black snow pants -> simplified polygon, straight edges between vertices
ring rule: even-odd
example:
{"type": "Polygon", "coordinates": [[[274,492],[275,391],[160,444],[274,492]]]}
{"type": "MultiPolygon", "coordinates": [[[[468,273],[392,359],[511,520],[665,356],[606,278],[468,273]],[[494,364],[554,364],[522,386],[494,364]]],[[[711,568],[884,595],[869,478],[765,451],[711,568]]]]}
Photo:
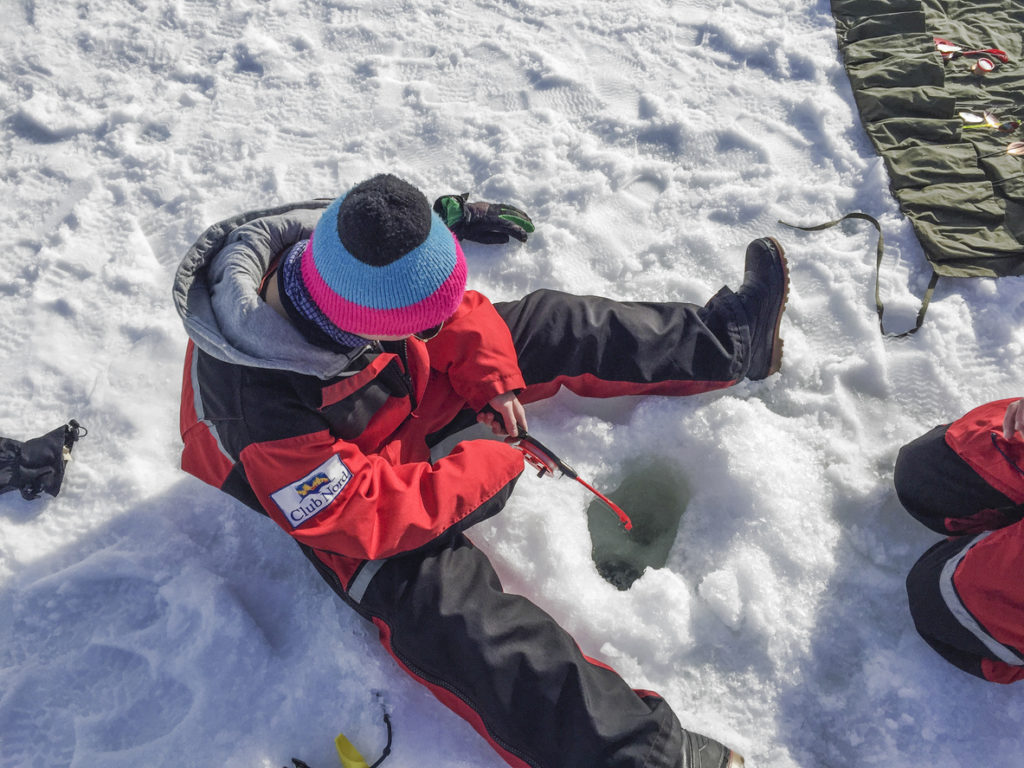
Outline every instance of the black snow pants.
{"type": "MultiPolygon", "coordinates": [[[[654,693],[633,690],[610,668],[587,657],[553,618],[522,596],[505,593],[487,557],[460,533],[416,551],[382,561],[367,563],[342,597],[377,626],[384,645],[408,673],[428,687],[438,699],[467,720],[511,766],[535,768],[681,768],[684,732],[668,704],[654,693]]],[[[594,297],[578,297],[554,291],[539,291],[518,301],[495,304],[511,330],[527,386],[520,398],[526,402],[551,395],[563,385],[583,396],[638,394],[689,394],[728,386],[745,376],[750,338],[747,316],[735,294],[724,288],[703,307],[685,304],[621,303],[594,297]]]]}

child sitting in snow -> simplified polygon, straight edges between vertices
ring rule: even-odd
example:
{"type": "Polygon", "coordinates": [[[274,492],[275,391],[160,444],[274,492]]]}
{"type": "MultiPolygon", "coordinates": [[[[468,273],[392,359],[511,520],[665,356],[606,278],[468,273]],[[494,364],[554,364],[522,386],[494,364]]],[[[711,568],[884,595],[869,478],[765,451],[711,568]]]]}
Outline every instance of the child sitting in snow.
{"type": "Polygon", "coordinates": [[[714,768],[742,765],[742,758],[712,739],[685,730],[662,697],[631,689],[611,668],[587,658],[557,622],[523,597],[504,593],[488,559],[464,535],[469,526],[501,511],[525,465],[520,450],[498,440],[466,440],[433,464],[429,448],[477,419],[508,436],[527,424],[523,404],[551,396],[563,386],[583,396],[685,395],[727,387],[743,378],[762,379],[777,371],[782,357],[779,325],[788,290],[788,269],[779,243],[765,237],[747,248],[744,281],[736,293],[724,287],[702,307],[681,303],[626,303],[541,289],[517,301],[494,304],[466,286],[466,266],[458,238],[494,243],[526,238],[533,223],[518,209],[445,195],[432,206],[418,189],[392,175],[365,180],[334,202],[312,201],[239,215],[207,230],[189,251],[177,271],[174,296],[189,335],[181,413],[184,469],[267,515],[295,539],[311,562],[342,599],[377,627],[383,644],[405,669],[475,728],[513,766],[592,768],[611,766],[714,768]]]}
{"type": "Polygon", "coordinates": [[[899,499],[908,512],[926,526],[948,537],[931,547],[912,568],[906,580],[911,612],[918,631],[937,652],[959,668],[991,682],[1010,683],[1024,678],[1024,525],[1024,399],[995,401],[975,409],[950,425],[939,426],[900,449],[893,477],[899,499]]]}

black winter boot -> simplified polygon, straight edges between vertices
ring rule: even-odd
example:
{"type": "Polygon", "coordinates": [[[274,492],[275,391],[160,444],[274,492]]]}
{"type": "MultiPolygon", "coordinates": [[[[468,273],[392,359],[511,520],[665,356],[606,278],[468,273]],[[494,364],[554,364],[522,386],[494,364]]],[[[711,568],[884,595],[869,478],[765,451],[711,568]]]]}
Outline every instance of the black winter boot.
{"type": "Polygon", "coordinates": [[[684,743],[682,768],[741,768],[745,765],[743,757],[716,741],[700,734],[689,732],[684,729],[683,736],[684,743]]]}
{"type": "Polygon", "coordinates": [[[750,321],[751,346],[749,363],[746,377],[752,380],[763,379],[778,371],[781,366],[783,342],[779,335],[780,321],[788,298],[789,280],[788,266],[782,246],[774,238],[766,237],[750,242],[746,251],[744,280],[737,294],[742,302],[750,321]]]}

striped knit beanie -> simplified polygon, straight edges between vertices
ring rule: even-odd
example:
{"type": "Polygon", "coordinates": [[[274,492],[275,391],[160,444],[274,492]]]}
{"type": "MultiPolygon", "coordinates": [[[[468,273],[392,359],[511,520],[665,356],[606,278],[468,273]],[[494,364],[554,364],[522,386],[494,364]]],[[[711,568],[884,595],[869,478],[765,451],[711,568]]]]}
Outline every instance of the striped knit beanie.
{"type": "Polygon", "coordinates": [[[350,343],[355,336],[406,336],[434,327],[450,317],[461,303],[468,271],[458,242],[418,189],[393,175],[379,175],[362,182],[333,202],[322,214],[306,247],[286,257],[281,266],[281,283],[288,307],[336,342],[350,343]]]}

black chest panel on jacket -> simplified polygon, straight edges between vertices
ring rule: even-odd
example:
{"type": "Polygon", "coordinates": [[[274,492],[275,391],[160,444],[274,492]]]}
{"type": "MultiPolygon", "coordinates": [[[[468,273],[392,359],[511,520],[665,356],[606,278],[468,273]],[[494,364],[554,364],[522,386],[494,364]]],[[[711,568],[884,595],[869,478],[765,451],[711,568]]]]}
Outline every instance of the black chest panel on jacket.
{"type": "MultiPolygon", "coordinates": [[[[352,441],[359,437],[376,414],[394,398],[410,398],[410,385],[399,357],[391,358],[377,374],[336,401],[325,405],[325,392],[347,383],[348,376],[325,380],[288,371],[248,367],[220,361],[197,349],[198,383],[202,398],[203,418],[215,424],[223,446],[236,461],[244,448],[251,443],[285,439],[328,429],[335,438],[352,441]]],[[[356,362],[360,370],[371,363],[379,353],[368,353],[356,362]]]]}
{"type": "Polygon", "coordinates": [[[339,401],[322,407],[320,412],[327,421],[332,434],[339,439],[353,441],[363,433],[372,418],[394,398],[410,398],[410,389],[399,361],[396,359],[387,364],[379,374],[367,383],[339,401]]]}

